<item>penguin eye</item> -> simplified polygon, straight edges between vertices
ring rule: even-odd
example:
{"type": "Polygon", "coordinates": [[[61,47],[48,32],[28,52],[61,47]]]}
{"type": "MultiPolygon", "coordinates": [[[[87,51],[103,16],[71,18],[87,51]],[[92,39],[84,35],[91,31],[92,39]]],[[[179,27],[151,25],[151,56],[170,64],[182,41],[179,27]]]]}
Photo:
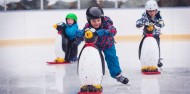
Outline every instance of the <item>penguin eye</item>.
{"type": "Polygon", "coordinates": [[[61,22],[56,25],[62,25],[64,23],[62,22],[61,22]]]}
{"type": "Polygon", "coordinates": [[[93,28],[89,29],[94,33],[96,30],[93,28]]]}
{"type": "Polygon", "coordinates": [[[90,30],[89,28],[86,28],[85,31],[90,30]]]}

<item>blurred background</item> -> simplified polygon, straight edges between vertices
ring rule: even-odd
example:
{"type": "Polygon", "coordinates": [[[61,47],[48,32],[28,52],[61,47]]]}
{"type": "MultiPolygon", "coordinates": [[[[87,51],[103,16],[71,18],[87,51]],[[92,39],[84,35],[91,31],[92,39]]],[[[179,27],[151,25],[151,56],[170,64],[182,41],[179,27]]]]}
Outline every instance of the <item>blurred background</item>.
{"type": "MultiPolygon", "coordinates": [[[[86,22],[86,10],[89,6],[96,5],[103,7],[105,15],[110,17],[114,21],[114,25],[117,29],[118,33],[117,34],[116,39],[123,39],[128,41],[139,40],[142,34],[142,29],[137,29],[135,25],[136,24],[136,20],[140,18],[143,12],[145,12],[144,6],[147,0],[1,0],[0,3],[0,34],[0,45],[14,44],[13,42],[17,44],[22,42],[21,41],[26,41],[26,39],[33,39],[24,43],[30,43],[37,42],[39,43],[39,39],[43,39],[43,44],[45,40],[49,43],[53,43],[56,36],[56,30],[52,26],[57,23],[61,22],[65,22],[65,18],[68,13],[74,13],[78,16],[78,21],[79,29],[83,29],[86,22]],[[21,39],[17,43],[17,39],[21,39]],[[10,42],[4,40],[10,40],[10,42]]],[[[173,40],[190,39],[189,25],[190,23],[188,20],[190,20],[189,15],[190,17],[190,0],[156,0],[159,6],[159,11],[161,11],[161,15],[166,25],[162,30],[163,35],[161,36],[163,40],[173,40]]]]}
{"type": "MultiPolygon", "coordinates": [[[[144,5],[147,0],[111,0],[1,0],[0,3],[0,9],[1,11],[18,10],[44,10],[61,9],[83,9],[87,8],[92,5],[99,5],[103,7],[104,8],[135,8],[144,7],[144,5]]],[[[155,0],[157,1],[159,6],[162,7],[186,7],[190,6],[190,0],[155,0]]]]}

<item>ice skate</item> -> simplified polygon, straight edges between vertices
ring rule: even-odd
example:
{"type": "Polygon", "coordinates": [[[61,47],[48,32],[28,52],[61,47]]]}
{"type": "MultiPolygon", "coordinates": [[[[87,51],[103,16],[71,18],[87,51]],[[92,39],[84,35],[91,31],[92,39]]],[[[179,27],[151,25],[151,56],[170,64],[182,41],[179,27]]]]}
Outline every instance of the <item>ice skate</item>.
{"type": "Polygon", "coordinates": [[[79,58],[75,57],[71,59],[70,58],[70,62],[75,62],[79,60],[77,59],[79,58]]]}
{"type": "Polygon", "coordinates": [[[127,78],[120,74],[121,75],[116,76],[115,80],[116,79],[119,83],[120,82],[124,84],[127,84],[129,81],[127,78]]]}
{"type": "Polygon", "coordinates": [[[160,58],[158,61],[157,67],[158,66],[160,69],[163,65],[164,64],[160,61],[164,59],[160,58]]]}

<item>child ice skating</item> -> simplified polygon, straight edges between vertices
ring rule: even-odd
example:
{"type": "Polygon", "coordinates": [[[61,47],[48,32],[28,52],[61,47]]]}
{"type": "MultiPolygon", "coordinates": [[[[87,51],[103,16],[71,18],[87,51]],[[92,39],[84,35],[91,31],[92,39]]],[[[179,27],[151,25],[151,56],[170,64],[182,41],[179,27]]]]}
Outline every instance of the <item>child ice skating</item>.
{"type": "Polygon", "coordinates": [[[161,15],[160,16],[160,11],[158,9],[158,5],[156,1],[154,0],[148,0],[145,5],[145,12],[143,13],[141,18],[136,21],[136,27],[139,28],[143,27],[144,25],[143,33],[143,37],[140,43],[139,48],[139,58],[140,60],[141,52],[142,44],[145,38],[145,35],[148,33],[145,31],[146,27],[145,25],[148,24],[154,24],[156,28],[153,30],[153,36],[156,40],[159,48],[159,57],[157,66],[160,67],[164,66],[163,65],[161,62],[160,53],[160,28],[164,27],[165,25],[161,15]]]}
{"type": "Polygon", "coordinates": [[[78,30],[77,17],[75,14],[71,13],[69,13],[68,15],[67,13],[66,20],[65,18],[66,22],[67,23],[62,22],[54,25],[54,28],[56,28],[58,32],[58,34],[55,45],[55,49],[56,57],[57,57],[54,61],[59,63],[62,62],[68,62],[77,61],[78,45],[80,44],[81,40],[81,39],[76,37],[77,31],[78,30]]]}
{"type": "Polygon", "coordinates": [[[118,58],[116,54],[116,51],[114,42],[114,36],[115,36],[117,32],[115,26],[114,28],[112,20],[109,17],[105,16],[104,15],[103,9],[101,7],[91,6],[93,7],[89,7],[86,12],[86,16],[88,23],[87,22],[83,30],[79,31],[80,32],[78,36],[84,36],[84,33],[86,29],[94,28],[96,33],[98,36],[98,38],[95,44],[97,44],[96,45],[100,51],[103,51],[108,67],[111,77],[116,79],[118,81],[124,84],[127,84],[129,80],[125,77],[122,74],[122,72],[120,67],[118,58]]]}

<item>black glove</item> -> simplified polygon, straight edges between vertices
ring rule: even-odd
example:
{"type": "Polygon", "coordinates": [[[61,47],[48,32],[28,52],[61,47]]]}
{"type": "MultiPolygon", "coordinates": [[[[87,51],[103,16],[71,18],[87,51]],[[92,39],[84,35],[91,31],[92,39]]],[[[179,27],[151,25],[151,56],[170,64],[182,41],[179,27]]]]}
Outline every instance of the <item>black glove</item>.
{"type": "Polygon", "coordinates": [[[139,28],[143,26],[144,26],[144,25],[146,21],[145,19],[141,19],[136,22],[136,27],[139,28]]]}

